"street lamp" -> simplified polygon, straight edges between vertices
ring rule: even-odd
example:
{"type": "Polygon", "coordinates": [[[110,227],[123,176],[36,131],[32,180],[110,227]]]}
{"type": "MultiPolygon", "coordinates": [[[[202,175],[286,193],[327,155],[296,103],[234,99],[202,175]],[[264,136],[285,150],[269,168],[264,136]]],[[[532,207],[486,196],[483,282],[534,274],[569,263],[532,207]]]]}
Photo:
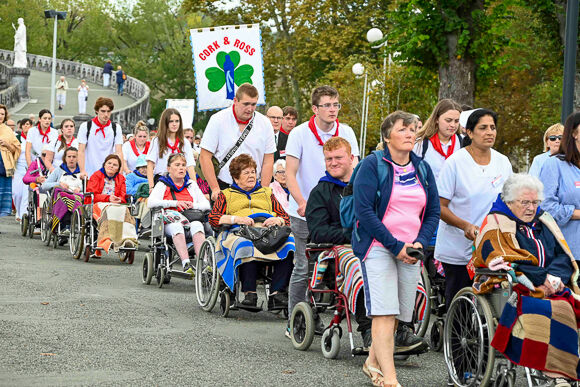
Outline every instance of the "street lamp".
{"type": "Polygon", "coordinates": [[[50,110],[53,115],[55,111],[55,99],[56,69],[56,60],[57,38],[57,20],[62,20],[66,19],[67,11],[45,10],[44,13],[45,18],[49,19],[54,18],[53,46],[53,59],[52,64],[51,85],[51,89],[50,110]]]}
{"type": "Polygon", "coordinates": [[[368,110],[370,95],[368,91],[368,75],[366,71],[364,66],[360,63],[355,63],[352,67],[352,72],[357,76],[362,76],[364,73],[364,79],[363,98],[361,116],[361,127],[360,132],[359,147],[361,159],[365,156],[364,155],[366,140],[366,130],[368,118],[368,110]]]}

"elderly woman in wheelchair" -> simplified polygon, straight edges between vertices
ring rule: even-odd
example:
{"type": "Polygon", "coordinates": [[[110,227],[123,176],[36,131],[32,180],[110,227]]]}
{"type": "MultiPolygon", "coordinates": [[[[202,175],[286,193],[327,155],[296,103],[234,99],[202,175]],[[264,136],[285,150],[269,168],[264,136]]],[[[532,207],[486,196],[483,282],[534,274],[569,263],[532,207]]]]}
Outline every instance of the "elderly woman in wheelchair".
{"type": "Polygon", "coordinates": [[[514,385],[515,371],[512,364],[524,366],[528,385],[571,386],[566,379],[579,379],[578,333],[580,310],[580,298],[577,284],[578,268],[564,237],[551,215],[541,210],[539,205],[543,196],[543,185],[537,178],[523,174],[513,174],[505,183],[502,191],[484,221],[475,242],[473,261],[475,276],[472,288],[465,288],[455,297],[448,312],[445,335],[445,353],[450,376],[457,385],[485,385],[491,380],[495,349],[512,362],[496,368],[495,385],[514,385]],[[485,346],[479,354],[484,356],[472,356],[470,361],[465,361],[471,343],[485,346]],[[479,340],[469,341],[469,334],[478,325],[479,340]]]}
{"type": "MultiPolygon", "coordinates": [[[[181,261],[184,273],[192,278],[196,267],[190,261],[190,255],[188,245],[188,240],[192,243],[195,254],[198,257],[205,238],[204,224],[206,215],[210,208],[210,204],[203,194],[194,180],[189,178],[187,173],[186,160],[183,154],[177,153],[170,156],[168,160],[168,173],[160,178],[151,193],[148,200],[148,206],[153,212],[154,228],[158,219],[161,221],[165,236],[172,238],[172,242],[181,261]]],[[[152,233],[153,246],[155,244],[157,235],[152,233]]],[[[152,274],[149,268],[149,282],[152,274]]],[[[161,286],[163,281],[159,281],[161,286]]],[[[162,267],[161,271],[166,270],[162,267]]],[[[157,268],[153,269],[157,272],[157,268]]]]}
{"type": "Polygon", "coordinates": [[[257,165],[250,155],[242,154],[231,161],[229,170],[234,182],[231,187],[221,192],[209,216],[210,224],[214,227],[223,229],[217,239],[216,254],[217,266],[223,280],[230,290],[234,290],[238,269],[244,298],[238,306],[247,309],[258,309],[257,302],[256,283],[261,267],[268,263],[273,265],[268,301],[268,310],[281,310],[287,308],[287,297],[285,291],[288,285],[293,266],[294,238],[290,235],[289,224],[289,217],[273,194],[271,188],[261,186],[257,179],[256,169],[257,165]],[[274,244],[269,248],[258,244],[259,237],[255,238],[251,235],[262,235],[274,244]]]}

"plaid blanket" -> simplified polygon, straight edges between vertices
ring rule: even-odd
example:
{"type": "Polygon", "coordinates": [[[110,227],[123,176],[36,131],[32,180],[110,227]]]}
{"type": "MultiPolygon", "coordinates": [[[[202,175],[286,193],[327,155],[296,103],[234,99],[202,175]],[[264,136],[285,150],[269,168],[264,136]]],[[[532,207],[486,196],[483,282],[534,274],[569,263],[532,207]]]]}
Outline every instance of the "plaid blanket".
{"type": "Polygon", "coordinates": [[[549,371],[558,373],[566,377],[576,380],[580,380],[580,368],[578,348],[578,323],[580,319],[580,302],[573,297],[569,288],[547,299],[540,299],[529,296],[530,291],[522,285],[518,284],[504,308],[491,345],[506,356],[512,363],[543,371],[549,371]]]}
{"type": "Polygon", "coordinates": [[[97,220],[98,226],[98,239],[97,246],[102,248],[108,253],[112,245],[115,252],[118,252],[121,247],[134,247],[138,245],[135,223],[135,219],[131,216],[129,206],[123,205],[100,202],[93,205],[93,217],[97,220]]]}
{"type": "Polygon", "coordinates": [[[53,195],[52,218],[51,225],[51,229],[52,233],[67,213],[73,213],[77,209],[83,204],[83,195],[79,194],[76,194],[62,190],[62,189],[58,187],[54,189],[53,195]]]}

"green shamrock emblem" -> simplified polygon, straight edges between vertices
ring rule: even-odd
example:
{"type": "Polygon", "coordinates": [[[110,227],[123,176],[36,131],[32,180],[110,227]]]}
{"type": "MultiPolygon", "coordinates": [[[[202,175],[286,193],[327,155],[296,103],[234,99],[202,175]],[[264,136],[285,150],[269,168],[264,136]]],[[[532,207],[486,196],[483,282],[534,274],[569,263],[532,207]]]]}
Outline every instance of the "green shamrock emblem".
{"type": "Polygon", "coordinates": [[[213,67],[209,68],[204,72],[209,82],[208,85],[208,89],[213,92],[218,92],[225,84],[226,86],[227,99],[234,99],[234,84],[238,86],[244,83],[252,83],[251,77],[254,72],[253,66],[247,64],[239,66],[240,60],[240,54],[236,51],[232,51],[228,53],[221,51],[216,54],[216,61],[219,67],[213,67]]]}

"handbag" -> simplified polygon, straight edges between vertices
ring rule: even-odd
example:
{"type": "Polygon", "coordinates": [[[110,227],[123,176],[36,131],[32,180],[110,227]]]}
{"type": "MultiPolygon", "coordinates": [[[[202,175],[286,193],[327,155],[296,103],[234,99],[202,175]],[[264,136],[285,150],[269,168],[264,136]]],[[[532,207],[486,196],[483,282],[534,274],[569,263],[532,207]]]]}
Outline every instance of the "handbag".
{"type": "MultiPolygon", "coordinates": [[[[244,129],[244,130],[234,145],[229,151],[221,162],[213,155],[211,160],[213,165],[215,175],[216,179],[220,171],[235,153],[248,135],[253,126],[253,125],[255,115],[252,119],[244,129]]],[[[200,162],[197,162],[194,169],[197,175],[204,180],[207,181],[203,173],[200,162]]]]}
{"type": "Polygon", "coordinates": [[[276,251],[285,244],[291,232],[291,228],[287,226],[255,227],[256,226],[241,225],[234,233],[239,236],[252,241],[253,245],[262,253],[267,255],[276,251]]]}
{"type": "MultiPolygon", "coordinates": [[[[204,222],[205,220],[205,215],[203,211],[194,209],[186,209],[179,212],[190,222],[198,221],[200,222],[204,222]]],[[[176,196],[174,191],[170,188],[170,190],[173,200],[177,200],[176,196]]]]}

